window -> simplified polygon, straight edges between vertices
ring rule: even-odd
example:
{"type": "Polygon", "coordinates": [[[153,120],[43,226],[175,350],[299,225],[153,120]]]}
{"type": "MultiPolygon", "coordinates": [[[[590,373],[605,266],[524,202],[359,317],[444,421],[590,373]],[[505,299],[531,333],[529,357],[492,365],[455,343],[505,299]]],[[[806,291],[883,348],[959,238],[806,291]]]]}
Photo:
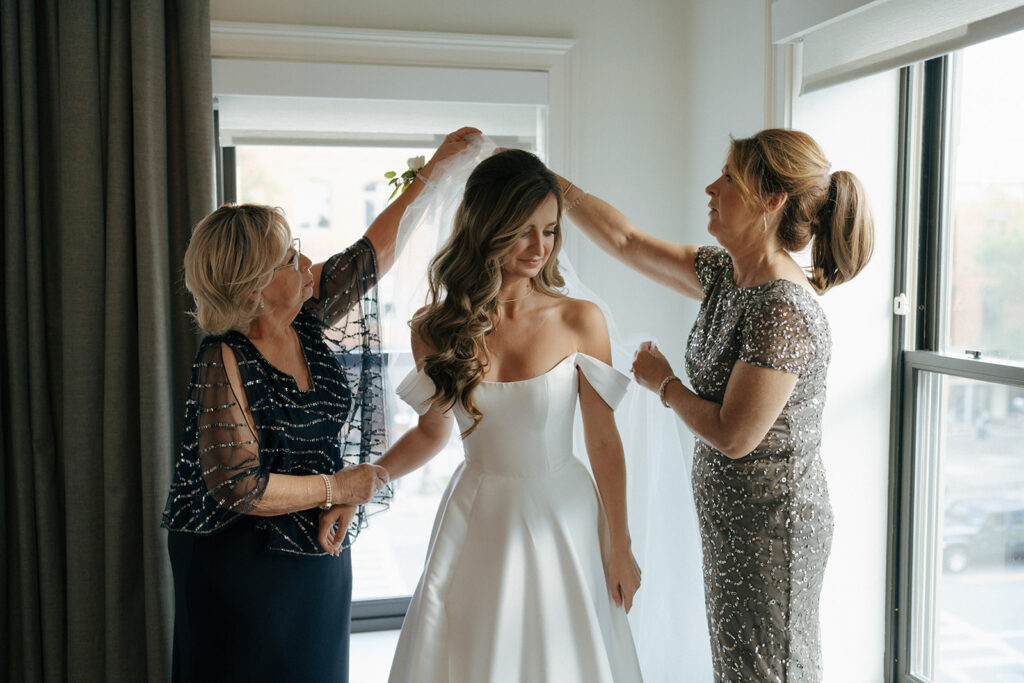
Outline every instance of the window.
{"type": "Polygon", "coordinates": [[[898,549],[895,648],[897,681],[1024,681],[1024,363],[1024,164],[1024,129],[1018,120],[1024,108],[1024,84],[1005,76],[1010,65],[1024,64],[1024,31],[984,42],[903,70],[903,128],[908,131],[902,167],[906,195],[904,252],[907,268],[902,278],[912,306],[901,333],[905,351],[900,355],[902,415],[899,419],[897,518],[900,522],[898,549]]]}

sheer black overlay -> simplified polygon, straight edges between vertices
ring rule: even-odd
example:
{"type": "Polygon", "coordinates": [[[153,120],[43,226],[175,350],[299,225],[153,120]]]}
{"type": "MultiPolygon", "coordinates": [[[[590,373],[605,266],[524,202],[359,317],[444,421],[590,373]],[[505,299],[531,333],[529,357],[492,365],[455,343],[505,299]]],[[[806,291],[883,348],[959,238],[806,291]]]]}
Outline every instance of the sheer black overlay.
{"type": "MultiPolygon", "coordinates": [[[[365,237],[346,250],[328,259],[322,270],[318,297],[307,302],[293,322],[313,383],[308,391],[300,390],[293,377],[273,367],[244,335],[236,331],[204,338],[194,364],[186,405],[185,432],[163,518],[165,529],[209,535],[256,509],[271,473],[294,475],[329,474],[342,468],[376,460],[386,450],[386,416],[379,317],[376,293],[377,272],[375,251],[365,237]],[[222,355],[226,346],[234,355],[255,429],[250,428],[227,376],[222,355]]],[[[265,532],[269,549],[306,555],[324,555],[316,540],[319,509],[313,509],[257,519],[256,526],[265,532]]],[[[369,512],[386,508],[393,490],[388,485],[369,505],[360,507],[349,529],[350,541],[366,526],[369,512]]]]}

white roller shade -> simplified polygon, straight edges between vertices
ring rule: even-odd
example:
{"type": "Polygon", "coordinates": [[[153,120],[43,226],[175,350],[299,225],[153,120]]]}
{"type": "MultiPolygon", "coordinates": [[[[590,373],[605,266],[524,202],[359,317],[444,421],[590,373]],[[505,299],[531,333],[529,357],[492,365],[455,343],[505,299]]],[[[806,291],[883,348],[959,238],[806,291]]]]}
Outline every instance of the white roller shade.
{"type": "Polygon", "coordinates": [[[536,149],[541,142],[537,138],[548,103],[549,73],[537,70],[384,65],[217,58],[213,60],[213,83],[218,102],[221,145],[260,144],[437,145],[439,132],[487,121],[487,134],[505,144],[536,149]]]}
{"type": "MultiPolygon", "coordinates": [[[[775,44],[795,43],[800,47],[800,92],[804,93],[871,74],[899,67],[961,48],[1024,28],[1024,0],[775,0],[772,4],[772,39],[775,44]]],[[[1006,65],[1015,74],[1023,65],[1006,65]]]]}
{"type": "Polygon", "coordinates": [[[240,59],[213,59],[213,84],[215,93],[230,95],[263,95],[305,97],[335,97],[353,99],[378,99],[543,105],[548,103],[548,74],[538,71],[421,66],[402,66],[367,64],[317,63],[286,61],[264,61],[240,59]]]}

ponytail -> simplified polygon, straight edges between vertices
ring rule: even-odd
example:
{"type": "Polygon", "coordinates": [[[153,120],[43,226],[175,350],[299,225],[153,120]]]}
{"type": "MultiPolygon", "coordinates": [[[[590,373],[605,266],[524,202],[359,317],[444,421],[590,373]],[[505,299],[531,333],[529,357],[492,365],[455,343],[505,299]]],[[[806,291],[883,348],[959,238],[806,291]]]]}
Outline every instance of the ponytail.
{"type": "Polygon", "coordinates": [[[780,193],[786,197],[775,236],[782,248],[791,253],[801,252],[813,240],[811,251],[813,260],[809,280],[820,294],[851,279],[865,267],[873,251],[874,229],[870,205],[862,183],[851,173],[842,170],[829,174],[830,164],[816,141],[806,133],[785,129],[766,129],[749,138],[733,139],[727,164],[744,202],[755,211],[765,212],[765,198],[780,193]]]}
{"type": "Polygon", "coordinates": [[[870,259],[873,251],[874,236],[873,219],[869,202],[862,184],[854,174],[846,171],[837,171],[831,174],[826,198],[821,204],[812,225],[813,238],[812,249],[812,272],[809,278],[813,286],[821,293],[850,280],[864,268],[870,259]]]}

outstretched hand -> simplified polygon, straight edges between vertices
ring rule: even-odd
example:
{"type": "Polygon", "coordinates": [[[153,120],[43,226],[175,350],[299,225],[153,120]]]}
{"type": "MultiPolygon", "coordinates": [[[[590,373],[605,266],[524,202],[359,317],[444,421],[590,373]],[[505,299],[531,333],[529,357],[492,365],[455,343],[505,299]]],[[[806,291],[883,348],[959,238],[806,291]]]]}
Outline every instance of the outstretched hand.
{"type": "Polygon", "coordinates": [[[449,134],[435,152],[421,172],[426,178],[430,178],[437,164],[467,148],[473,138],[483,134],[480,130],[474,127],[463,127],[449,134]]]}
{"type": "Polygon", "coordinates": [[[648,389],[656,392],[665,378],[673,374],[672,368],[668,361],[654,343],[648,341],[641,344],[635,355],[632,367],[633,374],[639,384],[648,389]]]}
{"type": "Polygon", "coordinates": [[[613,600],[617,606],[624,607],[627,614],[632,606],[634,596],[641,584],[641,571],[631,551],[627,550],[613,550],[609,556],[606,568],[606,576],[609,590],[613,600]]]}
{"type": "Polygon", "coordinates": [[[344,505],[336,505],[320,513],[319,521],[318,540],[321,547],[328,553],[334,556],[340,555],[349,525],[357,509],[356,506],[344,505]]]}

